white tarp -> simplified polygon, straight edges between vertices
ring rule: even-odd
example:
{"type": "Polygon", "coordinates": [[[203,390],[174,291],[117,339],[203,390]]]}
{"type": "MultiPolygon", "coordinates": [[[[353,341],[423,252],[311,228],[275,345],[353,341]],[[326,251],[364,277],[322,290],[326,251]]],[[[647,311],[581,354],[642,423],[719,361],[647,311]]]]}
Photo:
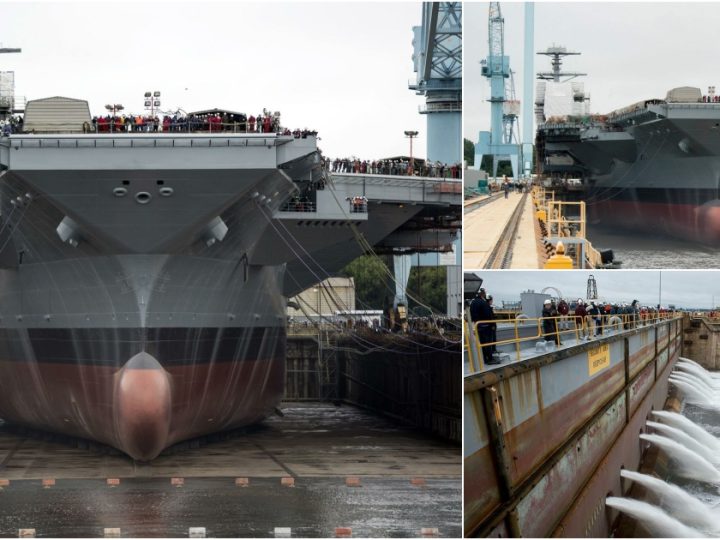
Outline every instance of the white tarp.
{"type": "Polygon", "coordinates": [[[14,72],[0,72],[0,97],[14,97],[14,72]]]}
{"type": "Polygon", "coordinates": [[[549,81],[546,84],[545,94],[544,113],[547,119],[554,117],[566,117],[575,114],[574,107],[573,93],[571,83],[560,83],[549,81]]]}

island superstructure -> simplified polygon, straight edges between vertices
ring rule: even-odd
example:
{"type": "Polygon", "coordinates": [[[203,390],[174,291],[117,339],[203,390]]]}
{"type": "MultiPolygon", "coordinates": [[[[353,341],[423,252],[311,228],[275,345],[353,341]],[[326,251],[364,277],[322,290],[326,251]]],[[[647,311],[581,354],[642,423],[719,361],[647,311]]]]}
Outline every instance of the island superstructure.
{"type": "Polygon", "coordinates": [[[720,240],[720,106],[712,86],[705,96],[698,87],[673,87],[663,98],[648,98],[604,115],[588,115],[587,97],[580,83],[566,82],[559,85],[548,82],[549,88],[538,88],[536,115],[539,125],[536,139],[537,161],[540,172],[554,180],[577,178],[583,187],[583,195],[591,220],[602,224],[634,230],[659,231],[695,242],[717,244],[720,240]],[[558,92],[564,83],[566,92],[558,92]]]}

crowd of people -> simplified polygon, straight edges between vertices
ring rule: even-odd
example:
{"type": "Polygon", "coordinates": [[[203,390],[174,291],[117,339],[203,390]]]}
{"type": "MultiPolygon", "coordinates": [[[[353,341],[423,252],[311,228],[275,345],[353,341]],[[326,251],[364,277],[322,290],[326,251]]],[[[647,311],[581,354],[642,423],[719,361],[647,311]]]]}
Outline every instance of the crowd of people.
{"type": "Polygon", "coordinates": [[[0,133],[5,136],[15,133],[22,133],[24,121],[22,115],[13,115],[4,120],[0,120],[0,133]]]}
{"type": "MultiPolygon", "coordinates": [[[[85,133],[162,133],[199,132],[267,133],[271,133],[300,138],[317,135],[317,131],[302,129],[291,130],[281,126],[279,112],[264,111],[256,116],[217,110],[187,114],[180,113],[159,115],[112,114],[93,116],[89,122],[84,122],[81,129],[85,133]]],[[[0,121],[0,132],[4,135],[24,132],[24,120],[22,115],[15,115],[5,120],[0,121]]]]}
{"type": "MultiPolygon", "coordinates": [[[[542,336],[545,341],[562,345],[561,336],[570,334],[582,340],[591,340],[609,331],[627,330],[649,321],[655,320],[672,311],[660,306],[642,306],[637,299],[629,303],[614,303],[579,299],[573,301],[545,299],[541,314],[542,336]]],[[[482,348],[484,364],[499,364],[500,360],[496,357],[497,326],[492,296],[487,295],[485,289],[480,289],[475,298],[470,304],[470,313],[471,321],[476,324],[478,338],[481,344],[491,344],[482,348]]]]}
{"type": "Polygon", "coordinates": [[[280,112],[270,112],[266,110],[256,116],[230,112],[213,110],[205,112],[186,114],[176,113],[172,115],[136,115],[128,114],[116,115],[94,116],[89,125],[84,126],[85,131],[103,133],[179,132],[195,132],[199,131],[218,132],[251,133],[276,133],[286,135],[292,135],[298,138],[317,133],[307,130],[290,130],[280,125],[280,112]]]}
{"type": "Polygon", "coordinates": [[[398,159],[370,160],[361,160],[354,158],[337,158],[333,160],[326,158],[325,163],[326,171],[337,173],[349,173],[406,176],[410,175],[435,178],[452,178],[457,179],[461,178],[462,169],[459,164],[448,165],[438,162],[426,162],[422,160],[415,160],[411,170],[410,160],[398,159]]]}

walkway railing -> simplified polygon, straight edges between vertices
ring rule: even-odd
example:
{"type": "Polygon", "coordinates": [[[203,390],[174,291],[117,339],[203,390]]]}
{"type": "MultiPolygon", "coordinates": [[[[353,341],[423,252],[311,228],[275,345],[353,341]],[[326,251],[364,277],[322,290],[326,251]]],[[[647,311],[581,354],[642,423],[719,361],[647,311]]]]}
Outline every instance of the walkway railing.
{"type": "Polygon", "coordinates": [[[604,314],[597,316],[598,322],[592,315],[580,316],[570,315],[553,317],[501,319],[478,321],[474,322],[472,332],[468,332],[466,327],[466,346],[470,363],[470,374],[484,371],[483,351],[486,347],[493,350],[499,346],[515,349],[515,360],[521,360],[522,345],[540,340],[562,343],[562,337],[574,338],[578,342],[583,336],[590,340],[608,333],[629,330],[654,324],[677,317],[679,312],[663,312],[661,313],[618,314],[604,314]],[[487,328],[488,325],[501,325],[504,331],[512,331],[512,337],[507,339],[486,341],[480,340],[480,326],[487,328]],[[520,336],[520,330],[535,329],[532,335],[520,336]],[[545,330],[546,322],[550,328],[550,332],[545,330]]]}

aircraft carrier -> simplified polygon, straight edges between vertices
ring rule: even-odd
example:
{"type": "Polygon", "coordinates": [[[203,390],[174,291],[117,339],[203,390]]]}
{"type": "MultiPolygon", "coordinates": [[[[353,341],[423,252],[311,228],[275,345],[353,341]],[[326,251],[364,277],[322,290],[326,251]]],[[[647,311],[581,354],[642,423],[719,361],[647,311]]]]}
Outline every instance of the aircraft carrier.
{"type": "Polygon", "coordinates": [[[175,442],[252,423],[269,415],[283,397],[285,377],[286,299],[336,271],[373,246],[391,253],[393,249],[450,250],[460,220],[443,200],[457,196],[437,183],[397,179],[402,186],[392,191],[392,180],[378,183],[356,175],[332,178],[324,170],[315,135],[297,136],[274,133],[82,133],[90,117],[87,102],[62,97],[27,103],[24,130],[29,132],[33,109],[73,111],[62,130],[6,135],[0,138],[0,417],[9,421],[101,442],[116,447],[137,460],[150,460],[175,442]],[[369,202],[358,207],[347,202],[360,195],[369,202]],[[406,199],[413,189],[422,194],[414,201],[406,199]],[[292,203],[296,195],[303,198],[302,206],[292,203]],[[373,190],[384,189],[382,197],[373,195],[373,190]],[[434,197],[442,204],[426,205],[434,197]]]}
{"type": "MultiPolygon", "coordinates": [[[[605,115],[587,114],[587,96],[579,83],[557,82],[563,74],[553,63],[555,80],[538,95],[536,113],[539,127],[536,135],[537,161],[541,173],[556,183],[564,182],[568,188],[582,193],[592,222],[637,231],[663,232],[675,237],[711,245],[720,244],[720,140],[717,135],[720,129],[720,105],[711,86],[707,96],[698,88],[680,87],[669,90],[663,98],[646,99],[605,115]],[[561,105],[558,91],[564,84],[566,107],[561,105]]],[[[561,57],[570,53],[557,47],[549,53],[561,57]]]]}

